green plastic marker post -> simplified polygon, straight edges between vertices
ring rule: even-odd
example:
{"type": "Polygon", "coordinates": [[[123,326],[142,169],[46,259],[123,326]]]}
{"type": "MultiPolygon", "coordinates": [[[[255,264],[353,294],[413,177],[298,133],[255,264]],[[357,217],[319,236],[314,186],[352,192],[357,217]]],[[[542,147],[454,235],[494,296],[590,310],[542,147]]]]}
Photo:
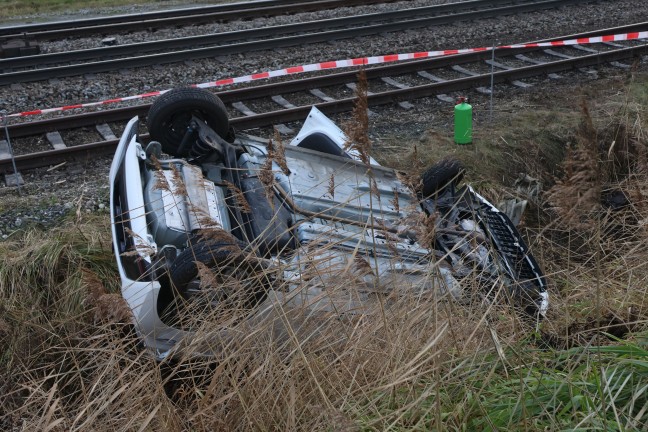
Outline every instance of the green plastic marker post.
{"type": "Polygon", "coordinates": [[[462,97],[454,107],[455,127],[455,142],[458,144],[468,144],[472,143],[472,106],[466,102],[466,98],[462,97]]]}

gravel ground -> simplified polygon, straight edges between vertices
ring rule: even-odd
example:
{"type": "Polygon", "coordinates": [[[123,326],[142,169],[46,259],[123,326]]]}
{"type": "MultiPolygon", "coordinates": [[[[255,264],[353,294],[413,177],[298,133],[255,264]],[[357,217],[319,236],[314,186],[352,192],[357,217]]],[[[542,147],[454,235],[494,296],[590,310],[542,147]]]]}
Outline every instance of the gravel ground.
{"type": "MultiPolygon", "coordinates": [[[[97,74],[91,77],[77,77],[0,87],[0,105],[10,113],[125,96],[187,84],[204,82],[261,71],[320,61],[401,52],[482,46],[528,41],[638,22],[648,21],[648,3],[644,0],[609,1],[468,23],[395,33],[266,52],[256,52],[133,71],[97,74]]],[[[106,211],[108,196],[107,176],[109,159],[101,158],[86,164],[71,163],[49,170],[36,170],[24,174],[26,183],[20,197],[13,187],[0,186],[0,237],[4,238],[10,233],[32,222],[47,226],[57,222],[64,213],[106,211]]],[[[378,108],[376,117],[372,118],[374,135],[378,137],[385,131],[411,138],[420,136],[432,122],[439,128],[449,127],[448,106],[433,98],[425,101],[416,101],[414,109],[408,111],[394,107],[378,108]]],[[[358,13],[358,8],[342,8],[336,10],[222,24],[160,30],[152,34],[139,32],[115,36],[120,43],[184,36],[330,18],[358,13]]],[[[447,2],[428,0],[416,0],[361,8],[362,14],[403,7],[414,7],[447,2]]],[[[84,38],[48,44],[45,48],[49,51],[95,46],[101,38],[84,38]]],[[[517,98],[543,90],[537,88],[522,92],[504,85],[496,94],[496,99],[511,98],[506,92],[514,92],[517,98]]],[[[582,81],[624,72],[606,68],[586,78],[576,74],[573,79],[582,81]]],[[[134,7],[122,13],[138,12],[134,7]]],[[[87,17],[92,13],[83,11],[81,17],[87,17]]],[[[103,10],[94,14],[112,13],[103,10]]]]}

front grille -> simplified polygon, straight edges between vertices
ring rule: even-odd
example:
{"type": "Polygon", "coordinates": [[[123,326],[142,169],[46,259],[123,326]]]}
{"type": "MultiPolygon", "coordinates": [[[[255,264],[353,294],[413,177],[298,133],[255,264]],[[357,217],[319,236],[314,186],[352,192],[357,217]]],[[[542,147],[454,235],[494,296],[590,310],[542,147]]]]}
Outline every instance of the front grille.
{"type": "Polygon", "coordinates": [[[546,289],[546,283],[538,265],[530,254],[524,242],[519,234],[505,214],[494,210],[486,204],[481,204],[479,213],[488,234],[491,238],[500,254],[510,267],[508,271],[512,273],[510,276],[515,280],[522,282],[527,281],[531,282],[543,291],[546,289]]]}

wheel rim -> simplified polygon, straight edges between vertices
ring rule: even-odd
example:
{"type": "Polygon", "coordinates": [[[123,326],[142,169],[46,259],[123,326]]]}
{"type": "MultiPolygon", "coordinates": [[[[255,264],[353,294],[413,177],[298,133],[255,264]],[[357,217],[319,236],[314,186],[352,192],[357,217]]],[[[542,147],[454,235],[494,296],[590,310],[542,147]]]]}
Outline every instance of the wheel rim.
{"type": "Polygon", "coordinates": [[[206,116],[204,112],[197,110],[193,110],[191,111],[186,111],[177,113],[170,118],[168,122],[165,123],[165,128],[171,137],[173,141],[177,142],[183,138],[186,131],[189,126],[191,121],[194,116],[205,122],[206,116]]]}

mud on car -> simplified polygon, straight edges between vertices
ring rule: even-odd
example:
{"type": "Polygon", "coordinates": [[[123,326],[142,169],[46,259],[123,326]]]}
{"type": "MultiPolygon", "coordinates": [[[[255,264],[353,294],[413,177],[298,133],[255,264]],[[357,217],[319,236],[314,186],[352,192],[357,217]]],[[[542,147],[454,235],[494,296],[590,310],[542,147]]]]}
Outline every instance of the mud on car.
{"type": "Polygon", "coordinates": [[[353,283],[356,289],[430,291],[461,299],[468,281],[479,284],[479,295],[486,299],[503,299],[532,319],[542,318],[549,306],[545,277],[510,219],[462,181],[463,168],[457,160],[444,160],[425,171],[419,181],[405,183],[401,174],[380,164],[348,143],[344,132],[314,107],[299,132],[287,145],[232,132],[224,105],[214,93],[195,88],[181,88],[165,93],[154,102],[146,118],[151,140],[147,145],[138,136],[139,118],[132,118],[122,135],[110,170],[112,235],[124,298],[131,308],[138,333],[157,358],[164,358],[201,326],[220,333],[259,316],[275,305],[297,305],[353,313],[353,302],[337,305],[321,300],[328,283],[353,283]]]}

